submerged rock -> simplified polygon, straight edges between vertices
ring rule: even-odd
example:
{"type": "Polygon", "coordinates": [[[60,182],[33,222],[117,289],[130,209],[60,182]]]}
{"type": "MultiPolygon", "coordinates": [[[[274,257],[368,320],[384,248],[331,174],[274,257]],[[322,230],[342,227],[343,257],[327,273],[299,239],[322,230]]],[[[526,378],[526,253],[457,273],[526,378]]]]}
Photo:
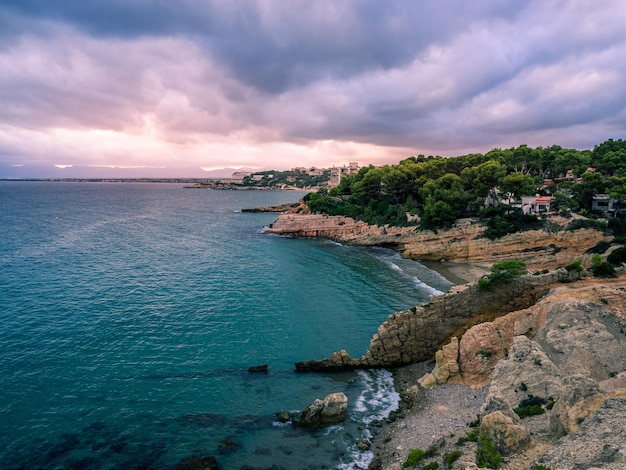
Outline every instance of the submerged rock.
{"type": "Polygon", "coordinates": [[[216,459],[212,456],[208,456],[206,457],[190,457],[182,460],[178,465],[176,470],[218,470],[218,465],[216,459]]]}

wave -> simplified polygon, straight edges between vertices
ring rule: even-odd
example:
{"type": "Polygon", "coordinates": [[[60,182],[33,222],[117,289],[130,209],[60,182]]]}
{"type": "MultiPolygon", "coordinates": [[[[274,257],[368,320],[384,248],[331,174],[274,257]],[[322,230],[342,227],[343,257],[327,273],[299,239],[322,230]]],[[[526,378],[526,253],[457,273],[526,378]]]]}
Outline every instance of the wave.
{"type": "Polygon", "coordinates": [[[425,283],[416,277],[414,277],[414,282],[416,286],[417,287],[421,289],[426,291],[433,296],[437,296],[442,294],[445,293],[425,283]]]}
{"type": "MultiPolygon", "coordinates": [[[[368,426],[375,422],[380,421],[388,417],[390,413],[398,408],[400,401],[400,395],[396,392],[392,375],[390,371],[383,369],[378,370],[357,371],[361,392],[356,401],[350,417],[355,421],[364,425],[361,439],[372,439],[372,434],[368,426]]],[[[374,457],[373,452],[360,450],[354,439],[348,446],[346,458],[337,468],[348,470],[356,468],[368,468],[374,457]]]]}

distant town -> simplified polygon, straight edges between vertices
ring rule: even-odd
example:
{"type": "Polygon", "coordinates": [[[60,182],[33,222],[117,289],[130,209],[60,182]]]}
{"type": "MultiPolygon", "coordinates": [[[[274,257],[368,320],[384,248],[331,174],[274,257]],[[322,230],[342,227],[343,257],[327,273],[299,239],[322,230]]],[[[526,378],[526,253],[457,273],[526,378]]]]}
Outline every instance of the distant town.
{"type": "Polygon", "coordinates": [[[351,162],[346,166],[328,168],[306,167],[296,167],[289,170],[281,171],[274,170],[251,172],[234,172],[230,177],[224,178],[134,178],[24,178],[0,179],[0,181],[45,181],[68,182],[99,182],[122,183],[126,182],[141,183],[177,183],[186,184],[185,188],[200,189],[204,188],[213,189],[256,189],[293,190],[310,190],[315,191],[321,188],[330,188],[338,186],[344,176],[357,174],[360,168],[357,162],[351,162]]]}
{"type": "Polygon", "coordinates": [[[330,188],[338,186],[343,176],[357,174],[360,168],[357,162],[350,162],[348,166],[334,167],[328,169],[313,167],[296,167],[286,171],[238,172],[233,173],[230,178],[218,178],[196,182],[185,187],[190,188],[233,189],[247,189],[316,190],[320,188],[330,188]]]}

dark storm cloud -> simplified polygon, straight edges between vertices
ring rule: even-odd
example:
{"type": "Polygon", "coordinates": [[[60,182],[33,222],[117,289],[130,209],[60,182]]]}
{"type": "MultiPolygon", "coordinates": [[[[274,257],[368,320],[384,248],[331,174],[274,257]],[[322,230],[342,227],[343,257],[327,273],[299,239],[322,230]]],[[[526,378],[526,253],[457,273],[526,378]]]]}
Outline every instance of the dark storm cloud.
{"type": "Polygon", "coordinates": [[[514,17],[520,7],[505,6],[505,2],[482,3],[477,6],[461,0],[409,2],[402,0],[380,1],[376,0],[259,2],[255,1],[189,1],[173,2],[151,1],[88,1],[74,0],[62,1],[27,0],[4,3],[5,7],[20,17],[64,22],[96,36],[126,38],[180,36],[188,38],[204,48],[246,84],[267,92],[276,93],[326,77],[342,79],[363,73],[370,69],[389,69],[404,66],[434,42],[443,41],[478,21],[514,17]]]}
{"type": "MultiPolygon", "coordinates": [[[[318,142],[354,143],[396,156],[398,151],[454,154],[522,144],[590,147],[608,138],[623,138],[626,127],[626,12],[621,1],[537,0],[531,2],[439,0],[272,1],[22,0],[0,2],[0,146],[16,155],[59,153],[80,160],[79,146],[90,140],[89,132],[121,139],[113,151],[106,142],[93,154],[118,156],[129,143],[153,150],[165,145],[164,155],[236,155],[240,148],[252,158],[243,163],[252,166],[262,159],[264,145],[290,145],[289,150],[318,148],[318,142]]],[[[323,148],[341,155],[334,145],[324,143],[323,148]]]]}

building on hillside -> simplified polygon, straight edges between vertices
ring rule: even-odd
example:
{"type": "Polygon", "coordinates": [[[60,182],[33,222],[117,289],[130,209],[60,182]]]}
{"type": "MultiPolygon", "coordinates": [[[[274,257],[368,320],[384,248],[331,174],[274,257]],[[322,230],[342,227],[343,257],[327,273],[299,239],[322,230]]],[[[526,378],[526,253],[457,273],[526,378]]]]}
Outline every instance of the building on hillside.
{"type": "Polygon", "coordinates": [[[244,183],[244,179],[252,173],[246,172],[233,172],[229,181],[229,182],[235,184],[242,184],[244,183]]]}
{"type": "Polygon", "coordinates": [[[330,169],[330,174],[329,187],[334,187],[339,185],[341,178],[345,176],[350,174],[354,174],[358,173],[359,169],[358,162],[349,162],[349,166],[338,167],[334,167],[330,169]]]}
{"type": "Polygon", "coordinates": [[[540,196],[536,195],[534,196],[522,196],[521,205],[522,210],[524,214],[536,214],[550,212],[553,210],[554,198],[553,196],[540,196]]]}
{"type": "Polygon", "coordinates": [[[592,198],[592,210],[595,211],[601,212],[605,214],[614,214],[618,212],[622,213],[626,208],[626,200],[622,200],[614,198],[607,194],[595,194],[592,198]]]}

